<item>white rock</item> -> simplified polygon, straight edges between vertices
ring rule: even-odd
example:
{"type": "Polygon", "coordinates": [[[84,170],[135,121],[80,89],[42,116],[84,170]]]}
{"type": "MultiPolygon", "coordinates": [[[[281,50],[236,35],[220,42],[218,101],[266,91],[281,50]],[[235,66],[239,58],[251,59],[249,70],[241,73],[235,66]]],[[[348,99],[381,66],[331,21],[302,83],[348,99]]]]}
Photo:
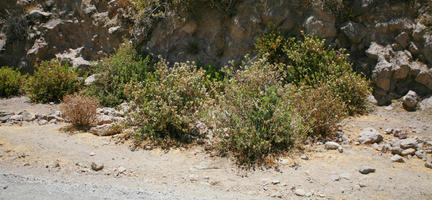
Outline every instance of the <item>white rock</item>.
{"type": "Polygon", "coordinates": [[[405,160],[402,156],[398,155],[395,155],[391,157],[391,161],[393,162],[397,162],[404,163],[405,161],[405,160]]]}
{"type": "Polygon", "coordinates": [[[416,92],[410,90],[402,99],[403,101],[403,105],[405,109],[410,110],[415,110],[417,106],[419,97],[418,96],[416,92]]]}
{"type": "Polygon", "coordinates": [[[298,196],[305,196],[306,194],[306,192],[302,189],[297,189],[293,192],[298,196]]]}
{"type": "Polygon", "coordinates": [[[328,150],[336,150],[340,147],[341,147],[338,143],[334,142],[326,142],[325,144],[325,148],[328,150]]]}
{"type": "Polygon", "coordinates": [[[376,129],[372,128],[366,128],[359,134],[359,138],[358,139],[360,143],[365,144],[379,143],[380,142],[383,140],[383,137],[376,129]]]}

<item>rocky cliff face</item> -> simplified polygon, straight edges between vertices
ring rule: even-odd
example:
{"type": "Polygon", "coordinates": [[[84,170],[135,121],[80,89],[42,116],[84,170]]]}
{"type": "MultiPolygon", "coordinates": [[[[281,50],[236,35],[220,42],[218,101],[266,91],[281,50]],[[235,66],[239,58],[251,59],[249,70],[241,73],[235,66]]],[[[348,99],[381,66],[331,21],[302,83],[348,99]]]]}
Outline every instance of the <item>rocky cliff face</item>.
{"type": "Polygon", "coordinates": [[[50,59],[56,57],[69,60],[73,66],[89,66],[91,60],[97,60],[110,53],[123,41],[123,37],[127,38],[129,34],[129,30],[133,23],[127,3],[121,1],[89,0],[43,0],[36,1],[28,0],[10,1],[8,0],[1,5],[1,9],[0,36],[0,65],[17,66],[25,71],[31,71],[35,62],[50,59]]]}
{"type": "Polygon", "coordinates": [[[432,2],[427,0],[323,0],[311,5],[310,1],[292,0],[238,0],[229,10],[211,7],[204,4],[195,5],[189,14],[171,12],[167,11],[163,17],[155,17],[152,12],[136,15],[126,0],[51,0],[39,1],[10,1],[9,8],[25,7],[21,14],[11,15],[1,11],[3,19],[0,39],[0,65],[14,65],[24,67],[29,66],[37,60],[49,59],[56,56],[75,60],[76,65],[88,65],[88,60],[95,60],[113,51],[124,38],[132,37],[138,48],[154,55],[161,55],[171,61],[194,60],[205,64],[222,65],[233,59],[238,61],[246,54],[253,54],[253,44],[262,33],[271,29],[277,29],[285,36],[298,36],[302,30],[309,34],[314,34],[327,40],[329,45],[348,49],[357,71],[365,73],[372,79],[375,87],[375,96],[382,105],[394,98],[399,98],[414,89],[420,96],[432,95],[432,16],[432,2]],[[11,29],[5,18],[26,23],[11,29]]]}

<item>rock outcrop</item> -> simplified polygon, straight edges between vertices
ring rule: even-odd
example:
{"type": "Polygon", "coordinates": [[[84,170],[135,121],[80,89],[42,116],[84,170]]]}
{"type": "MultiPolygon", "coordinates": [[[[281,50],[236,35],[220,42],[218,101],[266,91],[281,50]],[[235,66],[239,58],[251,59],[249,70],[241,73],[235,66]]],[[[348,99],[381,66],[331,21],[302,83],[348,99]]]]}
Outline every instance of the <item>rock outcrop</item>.
{"type": "Polygon", "coordinates": [[[6,65],[11,66],[15,66],[26,72],[32,72],[34,64],[40,61],[50,59],[57,57],[63,61],[69,62],[71,66],[78,67],[89,67],[91,60],[97,60],[113,52],[123,40],[123,38],[128,38],[129,30],[133,25],[131,6],[123,1],[93,0],[79,0],[75,1],[59,0],[19,0],[17,1],[4,1],[5,5],[0,7],[0,66],[6,65]]]}
{"type": "Polygon", "coordinates": [[[275,29],[285,36],[300,36],[301,31],[326,39],[326,44],[339,48],[346,48],[350,54],[356,71],[365,74],[373,80],[375,98],[380,105],[388,104],[391,99],[403,98],[410,90],[416,92],[420,101],[432,93],[432,33],[431,28],[432,6],[427,0],[411,1],[371,0],[317,1],[313,4],[297,0],[236,0],[229,11],[218,9],[206,4],[194,4],[189,13],[178,13],[169,10],[162,15],[149,12],[138,14],[126,0],[79,0],[75,1],[55,0],[22,0],[18,1],[2,1],[0,13],[0,65],[16,66],[31,71],[33,64],[39,61],[56,57],[68,61],[75,67],[89,67],[91,60],[97,60],[110,53],[126,38],[131,38],[139,50],[154,55],[160,55],[170,61],[198,60],[202,63],[224,66],[231,60],[240,61],[245,54],[253,54],[254,42],[262,33],[275,29]]]}

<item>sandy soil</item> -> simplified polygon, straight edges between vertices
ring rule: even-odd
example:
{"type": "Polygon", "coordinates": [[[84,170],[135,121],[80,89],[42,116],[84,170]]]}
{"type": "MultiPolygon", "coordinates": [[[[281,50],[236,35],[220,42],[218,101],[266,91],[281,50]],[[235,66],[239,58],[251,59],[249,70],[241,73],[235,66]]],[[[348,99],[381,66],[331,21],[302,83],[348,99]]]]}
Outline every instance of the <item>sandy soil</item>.
{"type": "MultiPolygon", "coordinates": [[[[67,124],[56,125],[0,126],[0,199],[177,199],[303,199],[432,199],[432,169],[424,168],[424,162],[419,159],[411,159],[404,163],[392,163],[389,159],[391,155],[378,152],[366,145],[345,146],[343,153],[325,150],[322,145],[316,145],[306,152],[310,160],[301,160],[298,155],[284,158],[284,163],[274,169],[241,170],[228,158],[215,157],[200,147],[185,150],[177,149],[167,152],[156,149],[131,151],[128,144],[117,144],[109,137],[98,137],[87,133],[69,134],[59,130],[67,124]],[[377,169],[375,173],[364,175],[357,172],[363,164],[377,169]],[[96,172],[90,169],[91,162],[104,165],[103,170],[96,172]],[[308,196],[300,197],[295,194],[295,189],[302,189],[308,196]]],[[[412,130],[416,132],[410,134],[426,137],[432,136],[431,117],[430,112],[406,112],[395,102],[393,110],[388,110],[383,107],[378,107],[369,115],[350,118],[342,122],[344,132],[353,138],[365,127],[373,127],[382,132],[388,127],[412,130]]],[[[0,100],[0,110],[20,112],[23,108],[37,112],[50,111],[50,106],[42,105],[31,105],[23,101],[19,102],[7,100],[0,100]]],[[[389,141],[392,136],[383,135],[389,141]]],[[[428,154],[428,160],[432,159],[428,154]]]]}

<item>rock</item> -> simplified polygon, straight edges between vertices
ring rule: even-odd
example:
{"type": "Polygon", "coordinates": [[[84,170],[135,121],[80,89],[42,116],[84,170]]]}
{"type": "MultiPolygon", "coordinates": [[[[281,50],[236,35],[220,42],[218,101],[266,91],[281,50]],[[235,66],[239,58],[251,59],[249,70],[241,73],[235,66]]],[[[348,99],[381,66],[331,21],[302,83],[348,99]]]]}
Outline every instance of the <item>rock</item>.
{"type": "Polygon", "coordinates": [[[97,124],[99,125],[110,124],[114,122],[114,121],[113,117],[103,114],[105,115],[98,115],[97,118],[98,122],[97,124]]]}
{"type": "Polygon", "coordinates": [[[426,141],[424,144],[423,149],[424,149],[426,153],[432,153],[432,141],[426,141]]]}
{"type": "Polygon", "coordinates": [[[205,136],[205,134],[206,134],[208,130],[207,126],[203,123],[201,122],[199,122],[193,127],[192,132],[193,136],[205,136]]]}
{"type": "Polygon", "coordinates": [[[9,118],[9,119],[15,121],[20,122],[18,121],[23,121],[23,116],[21,115],[14,115],[9,118]]]}
{"type": "Polygon", "coordinates": [[[383,137],[376,129],[372,128],[366,128],[359,134],[359,138],[358,139],[360,143],[365,144],[378,143],[382,141],[383,139],[383,137]]]}
{"type": "Polygon", "coordinates": [[[70,63],[73,67],[86,68],[91,66],[91,63],[83,58],[81,55],[81,51],[82,51],[84,47],[79,47],[81,48],[74,49],[70,49],[61,53],[55,54],[56,58],[64,62],[70,63]]]}
{"type": "MultiPolygon", "coordinates": [[[[426,59],[428,63],[432,63],[432,33],[428,32],[428,33],[423,36],[423,37],[425,40],[423,50],[423,54],[424,54],[426,59]]],[[[427,87],[430,89],[432,89],[432,83],[427,87]],[[429,87],[430,85],[431,87],[429,87]]]]}
{"type": "Polygon", "coordinates": [[[425,110],[432,109],[432,96],[425,98],[418,104],[420,104],[420,108],[421,110],[425,110]]]}
{"type": "Polygon", "coordinates": [[[88,86],[94,83],[98,79],[99,75],[100,74],[94,74],[90,76],[85,79],[84,84],[86,86],[88,86]]]}
{"type": "Polygon", "coordinates": [[[304,26],[305,30],[308,35],[315,35],[321,38],[330,38],[336,36],[337,31],[335,27],[335,21],[333,20],[323,19],[317,16],[311,16],[306,19],[304,26]]]}
{"type": "Polygon", "coordinates": [[[415,154],[418,158],[423,160],[427,160],[427,157],[424,151],[423,150],[419,150],[415,152],[415,154]]]}
{"type": "Polygon", "coordinates": [[[415,55],[419,53],[420,53],[420,51],[416,44],[412,42],[410,42],[409,48],[408,48],[410,52],[414,55],[415,55]]]}
{"type": "Polygon", "coordinates": [[[25,110],[21,112],[20,111],[19,115],[22,115],[22,120],[24,121],[28,121],[26,122],[32,121],[36,119],[36,116],[35,115],[28,112],[28,111],[25,110]]]}
{"type": "Polygon", "coordinates": [[[375,168],[367,166],[362,166],[359,170],[359,172],[362,174],[366,174],[373,173],[377,170],[375,168]]]}
{"type": "Polygon", "coordinates": [[[389,57],[390,52],[392,51],[390,46],[386,47],[385,47],[375,42],[372,42],[368,49],[367,48],[366,53],[365,51],[367,57],[374,60],[378,60],[379,57],[386,58],[384,57],[389,57]]]}
{"type": "Polygon", "coordinates": [[[416,152],[416,150],[412,148],[408,148],[410,149],[406,149],[402,151],[402,154],[403,156],[412,155],[416,152]]]}
{"type": "Polygon", "coordinates": [[[302,197],[306,195],[306,192],[302,189],[297,189],[294,191],[295,195],[300,196],[302,197]]]}
{"type": "Polygon", "coordinates": [[[406,48],[408,45],[410,40],[410,36],[405,32],[400,33],[398,36],[396,36],[395,40],[404,48],[406,48]]]}
{"type": "Polygon", "coordinates": [[[372,79],[376,85],[376,86],[384,91],[389,91],[390,89],[393,71],[393,65],[385,60],[383,59],[380,61],[379,61],[372,72],[372,79]]]}
{"type": "Polygon", "coordinates": [[[325,149],[330,150],[336,150],[341,147],[338,143],[334,142],[326,142],[325,145],[325,149]]]}
{"type": "Polygon", "coordinates": [[[404,139],[400,141],[400,145],[402,149],[406,149],[411,148],[417,149],[418,145],[417,140],[413,138],[406,138],[408,139],[404,139]]]}
{"type": "Polygon", "coordinates": [[[128,103],[125,102],[125,103],[120,104],[119,106],[122,112],[126,112],[125,113],[129,111],[130,107],[128,103]]]}
{"type": "Polygon", "coordinates": [[[408,110],[415,110],[417,106],[419,97],[418,97],[417,93],[411,90],[402,98],[404,108],[408,110]]]}
{"type": "Polygon", "coordinates": [[[99,164],[101,165],[94,163],[96,162],[92,162],[90,168],[91,166],[91,169],[95,171],[99,171],[103,169],[104,167],[104,165],[103,164],[99,164]]]}
{"type": "Polygon", "coordinates": [[[111,128],[114,125],[110,124],[103,124],[105,125],[101,125],[94,127],[92,127],[89,131],[89,132],[99,136],[107,136],[111,134],[110,132],[111,128]]]}
{"type": "Polygon", "coordinates": [[[126,168],[121,166],[121,167],[118,168],[117,171],[122,174],[122,173],[126,172],[126,168]]]}
{"type": "Polygon", "coordinates": [[[342,26],[340,29],[351,42],[355,43],[359,43],[363,39],[366,34],[366,31],[364,26],[360,24],[353,22],[350,21],[346,23],[342,25],[342,26]]]}
{"type": "Polygon", "coordinates": [[[408,133],[405,131],[399,130],[401,129],[396,129],[394,132],[394,136],[400,139],[406,139],[408,137],[408,133]]]}
{"type": "Polygon", "coordinates": [[[38,21],[45,19],[48,19],[52,14],[48,12],[44,12],[38,9],[33,9],[35,10],[31,10],[27,15],[27,17],[29,20],[38,21]]]}
{"type": "Polygon", "coordinates": [[[111,34],[112,34],[121,30],[121,27],[119,26],[114,26],[116,27],[112,27],[108,29],[108,33],[111,34]]]}
{"type": "Polygon", "coordinates": [[[395,155],[391,157],[391,161],[393,162],[397,162],[404,163],[405,161],[405,160],[402,156],[398,155],[395,155]]]}
{"type": "Polygon", "coordinates": [[[3,123],[7,121],[11,118],[11,115],[6,115],[8,116],[0,116],[0,123],[3,123]]]}
{"type": "Polygon", "coordinates": [[[94,156],[97,155],[93,152],[92,152],[88,155],[90,156],[94,156]]]}
{"type": "Polygon", "coordinates": [[[343,149],[340,145],[338,148],[338,152],[341,153],[343,153],[343,149]]]}
{"type": "Polygon", "coordinates": [[[412,35],[413,37],[416,41],[420,41],[423,40],[423,36],[425,32],[426,28],[424,25],[419,22],[416,25],[412,35]]]}
{"type": "Polygon", "coordinates": [[[300,158],[304,160],[309,160],[309,157],[306,155],[302,155],[300,158]]]}
{"type": "Polygon", "coordinates": [[[49,122],[47,120],[41,119],[40,120],[39,119],[37,123],[40,125],[45,125],[49,122]]]}
{"type": "Polygon", "coordinates": [[[426,162],[425,165],[426,168],[432,169],[432,162],[426,162]]]}
{"type": "MultiPolygon", "coordinates": [[[[421,70],[420,72],[415,79],[415,81],[425,86],[429,89],[432,90],[432,74],[431,70],[421,70]]],[[[432,61],[431,62],[432,64],[432,61]]]]}
{"type": "Polygon", "coordinates": [[[332,175],[331,178],[332,181],[339,181],[340,180],[340,176],[338,175],[332,175]]]}
{"type": "Polygon", "coordinates": [[[402,152],[404,150],[399,147],[391,147],[390,150],[392,154],[402,155],[402,152]]]}
{"type": "Polygon", "coordinates": [[[272,183],[270,184],[276,185],[280,184],[280,181],[278,180],[274,180],[270,182],[272,183]]]}
{"type": "Polygon", "coordinates": [[[394,130],[391,128],[387,128],[385,131],[386,134],[393,134],[394,130]]]}

